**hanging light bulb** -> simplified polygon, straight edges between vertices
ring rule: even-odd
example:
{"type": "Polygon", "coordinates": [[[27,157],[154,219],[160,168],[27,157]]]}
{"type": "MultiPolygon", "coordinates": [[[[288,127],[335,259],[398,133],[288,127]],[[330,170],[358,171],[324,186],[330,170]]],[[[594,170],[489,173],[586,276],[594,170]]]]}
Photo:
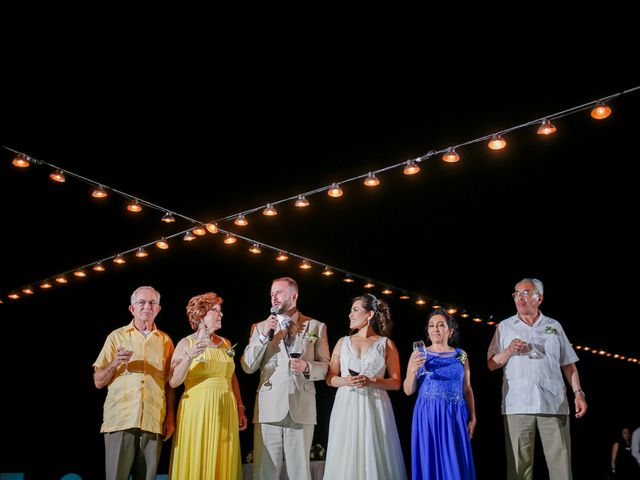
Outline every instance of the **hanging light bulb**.
{"type": "Polygon", "coordinates": [[[556,127],[548,120],[546,118],[542,123],[537,130],[537,134],[542,135],[549,135],[557,131],[556,127]]]}
{"type": "Polygon", "coordinates": [[[63,183],[67,180],[66,179],[62,170],[58,169],[50,174],[49,178],[56,182],[63,183]]]}
{"type": "Polygon", "coordinates": [[[192,231],[194,235],[201,236],[205,235],[207,230],[205,230],[205,228],[201,226],[197,226],[199,227],[195,227],[192,231]]]}
{"type": "Polygon", "coordinates": [[[266,216],[273,216],[277,215],[277,211],[276,210],[272,205],[270,202],[263,211],[262,214],[266,216]]]}
{"type": "Polygon", "coordinates": [[[305,259],[299,266],[299,268],[304,270],[308,270],[312,268],[312,265],[305,259]]]}
{"type": "Polygon", "coordinates": [[[457,153],[454,148],[449,148],[449,150],[443,155],[442,160],[449,163],[454,163],[459,161],[460,159],[459,155],[457,153]]]}
{"type": "Polygon", "coordinates": [[[113,260],[114,263],[118,264],[122,264],[126,263],[126,261],[122,255],[120,254],[118,254],[113,260]]]}
{"type": "Polygon", "coordinates": [[[73,275],[79,278],[85,278],[87,275],[85,271],[83,270],[77,270],[73,272],[73,275]]]}
{"type": "Polygon", "coordinates": [[[237,238],[233,235],[229,233],[227,233],[224,238],[223,241],[225,244],[230,245],[231,245],[237,242],[237,238]]]}
{"type": "Polygon", "coordinates": [[[284,253],[285,252],[279,251],[276,257],[276,261],[282,261],[280,262],[288,260],[289,256],[284,253]]]}
{"type": "Polygon", "coordinates": [[[240,214],[234,221],[234,224],[240,226],[247,226],[248,224],[248,222],[244,215],[240,214]]]}
{"type": "Polygon", "coordinates": [[[391,289],[386,288],[380,293],[387,295],[389,295],[393,293],[391,289]]]}
{"type": "Polygon", "coordinates": [[[407,162],[403,172],[406,175],[412,175],[416,174],[420,171],[420,167],[412,160],[407,161],[407,162]]]}
{"type": "Polygon", "coordinates": [[[26,168],[30,166],[29,156],[28,158],[27,156],[20,154],[19,154],[15,157],[14,157],[12,161],[12,165],[13,165],[20,168],[26,168]]]}
{"type": "Polygon", "coordinates": [[[612,112],[611,108],[604,103],[600,102],[592,109],[590,114],[592,118],[599,120],[605,119],[610,116],[612,112]]]}
{"type": "Polygon", "coordinates": [[[33,295],[34,293],[34,292],[31,287],[26,287],[22,289],[22,292],[28,295],[33,295]]]}
{"type": "Polygon", "coordinates": [[[310,203],[309,202],[304,195],[299,195],[296,200],[294,205],[296,206],[294,207],[303,208],[309,206],[310,203]]]}
{"type": "Polygon", "coordinates": [[[456,308],[450,307],[452,308],[448,308],[447,311],[450,315],[455,315],[453,314],[457,313],[458,309],[456,308]]]}
{"type": "Polygon", "coordinates": [[[322,275],[323,275],[327,277],[334,275],[334,273],[332,269],[328,266],[325,266],[324,271],[323,269],[322,275]]]}
{"type": "Polygon", "coordinates": [[[494,150],[501,150],[505,148],[507,144],[507,142],[499,135],[493,135],[492,139],[488,142],[488,148],[494,150]]]}
{"type": "Polygon", "coordinates": [[[375,287],[375,284],[373,282],[369,281],[366,283],[365,283],[363,287],[367,289],[369,289],[375,287]]]}
{"type": "Polygon", "coordinates": [[[342,281],[346,283],[353,283],[354,281],[351,274],[346,274],[342,281]]]}
{"type": "Polygon", "coordinates": [[[45,280],[40,286],[41,289],[48,289],[52,288],[52,284],[47,280],[45,280]]]}
{"type": "Polygon", "coordinates": [[[156,247],[157,247],[164,250],[169,249],[169,244],[164,237],[163,238],[155,243],[156,247]]]}
{"type": "MultiPolygon", "coordinates": [[[[218,228],[217,223],[214,223],[210,222],[205,225],[206,230],[210,233],[213,234],[217,234],[218,232],[218,228]]],[[[196,233],[194,229],[194,233],[196,233]]]]}
{"type": "Polygon", "coordinates": [[[104,272],[106,269],[103,264],[102,262],[99,262],[93,266],[92,269],[95,271],[100,272],[104,272]]]}
{"type": "Polygon", "coordinates": [[[13,292],[8,295],[8,298],[15,300],[19,299],[20,297],[20,295],[14,292],[13,292]]]}
{"type": "Polygon", "coordinates": [[[341,188],[337,183],[333,183],[329,189],[328,190],[328,195],[335,198],[341,197],[343,194],[343,192],[341,188]]]}
{"type": "Polygon", "coordinates": [[[101,186],[98,186],[92,190],[91,196],[94,198],[104,198],[108,196],[108,194],[106,190],[101,186]]]}
{"type": "Polygon", "coordinates": [[[482,323],[482,319],[478,317],[475,317],[471,320],[474,322],[478,323],[482,323]]]}
{"type": "Polygon", "coordinates": [[[410,296],[406,294],[404,294],[399,296],[399,299],[403,300],[407,300],[410,299],[410,296]]]}
{"type": "Polygon", "coordinates": [[[68,283],[68,281],[64,275],[61,275],[57,277],[56,276],[55,280],[57,283],[64,284],[68,283]]]}
{"type": "Polygon", "coordinates": [[[420,298],[418,299],[417,299],[415,303],[418,305],[425,305],[427,303],[424,299],[420,298]]]}
{"type": "Polygon", "coordinates": [[[144,247],[139,247],[141,248],[138,248],[135,254],[135,256],[139,258],[143,258],[149,255],[148,253],[144,247]]]}
{"type": "Polygon", "coordinates": [[[260,254],[261,252],[261,250],[258,244],[257,243],[253,243],[249,249],[250,252],[254,254],[260,254]]]}
{"type": "Polygon", "coordinates": [[[184,241],[192,241],[196,239],[196,237],[192,232],[191,230],[190,230],[186,232],[183,238],[184,241]]]}
{"type": "Polygon", "coordinates": [[[374,187],[380,184],[380,180],[378,179],[376,175],[369,171],[368,175],[364,181],[364,185],[370,187],[374,187]]]}
{"type": "Polygon", "coordinates": [[[167,223],[172,223],[176,221],[172,213],[168,211],[166,211],[161,220],[162,222],[167,223]]]}
{"type": "Polygon", "coordinates": [[[136,213],[141,212],[142,208],[137,199],[133,199],[127,206],[127,210],[136,213]]]}

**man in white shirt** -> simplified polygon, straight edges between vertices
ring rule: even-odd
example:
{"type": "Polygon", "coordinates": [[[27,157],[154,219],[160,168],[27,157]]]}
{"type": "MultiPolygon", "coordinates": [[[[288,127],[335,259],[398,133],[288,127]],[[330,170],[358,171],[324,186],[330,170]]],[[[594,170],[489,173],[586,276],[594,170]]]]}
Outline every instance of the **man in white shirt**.
{"type": "Polygon", "coordinates": [[[504,420],[507,460],[507,479],[531,480],[533,475],[533,460],[536,431],[539,431],[545,454],[550,480],[568,480],[572,479],[569,421],[569,407],[562,372],[570,385],[575,396],[576,418],[580,418],[586,413],[587,405],[575,363],[578,359],[559,322],[543,315],[539,309],[543,296],[543,284],[539,279],[525,278],[516,284],[513,296],[517,311],[516,315],[502,321],[496,330],[488,351],[488,366],[491,371],[503,367],[502,410],[504,420]]]}

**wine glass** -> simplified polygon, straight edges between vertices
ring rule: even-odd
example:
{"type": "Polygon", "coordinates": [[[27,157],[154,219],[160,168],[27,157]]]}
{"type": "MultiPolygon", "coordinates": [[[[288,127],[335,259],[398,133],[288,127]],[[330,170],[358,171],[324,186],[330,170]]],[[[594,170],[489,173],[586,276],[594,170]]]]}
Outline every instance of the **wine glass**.
{"type": "MultiPolygon", "coordinates": [[[[359,359],[352,355],[350,355],[349,358],[347,366],[348,368],[349,374],[353,377],[360,375],[361,367],[359,359]]],[[[353,386],[349,390],[353,391],[357,388],[353,386]]]]}
{"type": "MultiPolygon", "coordinates": [[[[128,366],[129,361],[128,359],[125,363],[125,368],[121,374],[122,375],[130,375],[132,372],[129,371],[128,366]]],[[[121,348],[125,351],[125,353],[129,354],[129,359],[130,359],[133,353],[133,351],[127,350],[123,343],[118,347],[121,348]]]]}
{"type": "Polygon", "coordinates": [[[304,352],[304,336],[299,333],[295,335],[293,343],[291,347],[290,356],[292,358],[300,358],[304,352]]]}
{"type": "Polygon", "coordinates": [[[538,347],[537,348],[536,339],[534,336],[533,332],[529,332],[528,341],[528,357],[531,359],[538,359],[542,358],[542,353],[538,347]]]}
{"type": "Polygon", "coordinates": [[[209,330],[206,326],[204,320],[199,324],[196,336],[196,343],[204,342],[205,346],[205,351],[201,354],[197,356],[195,362],[205,362],[208,360],[205,358],[206,348],[212,347],[212,344],[210,336],[209,330]]]}
{"type": "MultiPolygon", "coordinates": [[[[416,351],[420,353],[425,359],[426,357],[426,349],[424,341],[420,340],[421,341],[414,341],[413,344],[413,349],[414,353],[416,351]]],[[[425,366],[423,364],[419,369],[418,373],[418,377],[426,374],[425,366]]]]}

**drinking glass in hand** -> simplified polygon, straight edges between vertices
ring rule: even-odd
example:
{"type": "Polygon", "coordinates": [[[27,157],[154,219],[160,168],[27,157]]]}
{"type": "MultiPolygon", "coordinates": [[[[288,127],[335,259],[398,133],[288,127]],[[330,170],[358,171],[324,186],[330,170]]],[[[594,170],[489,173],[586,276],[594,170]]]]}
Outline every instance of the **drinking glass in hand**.
{"type": "MultiPolygon", "coordinates": [[[[422,340],[413,342],[413,351],[416,352],[416,351],[426,359],[426,350],[425,343],[422,340]]],[[[426,371],[424,366],[425,365],[421,366],[418,372],[418,376],[422,376],[422,375],[426,374],[426,371]]]]}
{"type": "Polygon", "coordinates": [[[301,334],[296,334],[293,343],[291,347],[290,356],[292,358],[300,358],[304,352],[304,336],[301,334]]]}
{"type": "Polygon", "coordinates": [[[207,361],[205,357],[206,349],[212,346],[212,343],[210,337],[209,330],[203,321],[199,325],[198,330],[196,334],[196,343],[200,343],[200,342],[204,343],[205,347],[205,351],[196,358],[196,362],[205,362],[207,361]]]}
{"type": "Polygon", "coordinates": [[[120,347],[124,352],[128,354],[129,358],[125,363],[125,368],[121,375],[130,375],[132,372],[129,371],[128,366],[129,361],[133,353],[133,351],[128,350],[127,351],[125,346],[124,345],[120,345],[120,347]]]}

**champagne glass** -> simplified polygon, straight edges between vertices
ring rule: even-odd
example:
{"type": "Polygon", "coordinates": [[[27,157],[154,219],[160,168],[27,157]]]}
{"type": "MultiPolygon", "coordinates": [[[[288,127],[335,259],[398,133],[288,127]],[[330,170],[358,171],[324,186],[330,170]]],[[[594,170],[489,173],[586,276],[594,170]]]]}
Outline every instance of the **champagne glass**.
{"type": "Polygon", "coordinates": [[[205,346],[205,351],[196,358],[196,362],[205,362],[208,360],[205,358],[206,348],[212,347],[212,343],[210,337],[209,329],[206,326],[204,321],[201,321],[198,327],[198,330],[196,334],[196,343],[204,342],[205,346]]]}
{"type": "MultiPolygon", "coordinates": [[[[128,359],[125,363],[125,368],[121,375],[130,375],[132,372],[129,371],[128,366],[129,361],[128,359]]],[[[129,359],[130,359],[133,353],[132,351],[128,350],[126,350],[126,348],[123,343],[118,347],[121,348],[125,351],[125,353],[129,354],[129,359]]]]}
{"type": "MultiPolygon", "coordinates": [[[[426,349],[424,341],[420,340],[421,341],[414,341],[413,344],[413,351],[415,351],[419,352],[426,360],[426,349]]],[[[419,369],[418,373],[418,377],[426,374],[425,366],[423,364],[419,369]]]]}

